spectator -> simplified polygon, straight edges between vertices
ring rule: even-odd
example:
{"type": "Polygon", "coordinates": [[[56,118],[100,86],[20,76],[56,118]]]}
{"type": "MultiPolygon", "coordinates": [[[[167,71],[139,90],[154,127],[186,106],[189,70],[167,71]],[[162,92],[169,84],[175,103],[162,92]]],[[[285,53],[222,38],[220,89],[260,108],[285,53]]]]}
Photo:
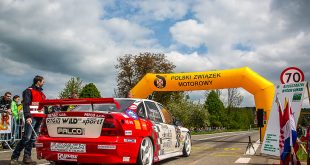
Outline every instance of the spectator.
{"type": "Polygon", "coordinates": [[[303,135],[303,130],[301,125],[299,124],[297,128],[297,134],[298,138],[302,137],[303,135]]]}
{"type": "Polygon", "coordinates": [[[72,92],[70,97],[71,99],[75,99],[79,98],[77,92],[72,92]]]}
{"type": "Polygon", "coordinates": [[[127,98],[133,98],[133,96],[132,92],[129,91],[127,95],[127,98]]]}
{"type": "Polygon", "coordinates": [[[20,98],[21,97],[17,95],[16,94],[13,98],[11,105],[11,108],[13,116],[13,121],[12,125],[13,127],[12,132],[14,132],[13,137],[12,135],[13,140],[16,138],[20,137],[20,131],[19,126],[21,122],[21,112],[19,108],[18,110],[18,105],[20,98]]]}
{"type": "MultiPolygon", "coordinates": [[[[61,109],[61,111],[64,111],[69,112],[75,108],[77,106],[73,105],[65,105],[67,106],[63,106],[61,109]]],[[[69,98],[70,99],[78,99],[79,98],[77,92],[72,92],[69,98]]]]}
{"type": "Polygon", "coordinates": [[[42,93],[42,88],[45,82],[43,77],[41,76],[36,76],[34,77],[32,86],[27,88],[23,93],[23,112],[25,120],[24,133],[21,140],[18,143],[15,149],[12,154],[10,164],[13,165],[19,165],[18,160],[19,156],[24,148],[24,151],[23,164],[33,165],[37,163],[31,159],[31,154],[33,145],[35,141],[35,136],[39,133],[39,129],[42,121],[42,119],[45,115],[43,111],[43,107],[39,106],[39,102],[43,100],[45,100],[45,96],[43,92],[42,93]]]}
{"type": "MultiPolygon", "coordinates": [[[[10,120],[9,115],[11,115],[11,92],[5,92],[4,97],[3,95],[0,99],[0,116],[1,120],[3,123],[3,127],[5,127],[7,129],[10,124],[11,124],[9,118],[10,120]]],[[[1,146],[6,149],[7,147],[8,149],[7,143],[3,142],[0,142],[1,146]]],[[[3,138],[2,136],[1,138],[3,138]]]]}
{"type": "Polygon", "coordinates": [[[5,92],[4,96],[1,98],[0,103],[0,113],[7,113],[11,114],[11,92],[5,92]]]}

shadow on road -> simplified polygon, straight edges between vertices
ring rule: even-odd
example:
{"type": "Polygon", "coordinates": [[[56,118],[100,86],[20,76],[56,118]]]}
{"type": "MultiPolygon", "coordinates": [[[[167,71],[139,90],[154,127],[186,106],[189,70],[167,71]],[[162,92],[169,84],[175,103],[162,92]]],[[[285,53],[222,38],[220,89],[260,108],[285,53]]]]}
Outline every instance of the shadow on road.
{"type": "MultiPolygon", "coordinates": [[[[0,165],[9,165],[10,161],[11,160],[0,160],[0,165]]],[[[22,162],[18,162],[21,164],[22,164],[22,162]]]]}
{"type": "Polygon", "coordinates": [[[173,158],[169,158],[156,163],[155,164],[155,165],[159,165],[167,163],[181,158],[185,158],[183,157],[171,157],[173,158]]]}

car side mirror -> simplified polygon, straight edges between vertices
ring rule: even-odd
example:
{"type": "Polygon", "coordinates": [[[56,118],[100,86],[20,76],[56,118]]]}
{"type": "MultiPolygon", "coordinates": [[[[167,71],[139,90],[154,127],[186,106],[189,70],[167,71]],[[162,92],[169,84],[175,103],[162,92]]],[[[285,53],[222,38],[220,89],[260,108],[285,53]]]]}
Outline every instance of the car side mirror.
{"type": "Polygon", "coordinates": [[[182,126],[182,122],[181,121],[177,119],[173,119],[174,123],[174,125],[178,126],[182,126]]]}

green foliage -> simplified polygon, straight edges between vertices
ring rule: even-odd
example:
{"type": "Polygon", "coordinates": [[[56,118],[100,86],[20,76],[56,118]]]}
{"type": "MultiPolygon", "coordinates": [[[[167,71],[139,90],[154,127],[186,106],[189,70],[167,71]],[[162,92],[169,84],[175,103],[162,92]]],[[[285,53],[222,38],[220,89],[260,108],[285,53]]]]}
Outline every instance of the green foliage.
{"type": "Polygon", "coordinates": [[[211,126],[222,127],[220,126],[225,126],[227,121],[227,113],[225,110],[223,102],[220,99],[216,91],[212,90],[207,97],[207,98],[205,102],[204,107],[209,111],[207,112],[211,115],[209,116],[210,124],[211,126]]]}
{"type": "Polygon", "coordinates": [[[59,93],[59,98],[63,99],[64,98],[70,98],[70,97],[72,93],[76,93],[79,94],[81,92],[82,88],[82,80],[78,77],[72,77],[66,84],[64,89],[59,93]]]}
{"type": "MultiPolygon", "coordinates": [[[[213,90],[208,94],[208,95],[204,105],[206,109],[207,109],[209,113],[209,117],[208,118],[210,122],[209,126],[216,127],[224,127],[227,129],[248,129],[251,124],[252,126],[254,119],[254,114],[253,109],[241,108],[239,108],[233,107],[238,104],[230,104],[232,105],[226,108],[225,108],[223,103],[220,99],[217,92],[213,90]]],[[[242,98],[242,96],[238,94],[238,98],[242,98]]],[[[237,93],[235,90],[234,92],[237,93]]],[[[234,93],[232,94],[235,95],[234,93]]]]}
{"type": "Polygon", "coordinates": [[[80,94],[80,98],[100,98],[101,96],[99,91],[95,85],[96,84],[90,83],[86,85],[85,85],[82,90],[80,94]]]}
{"type": "Polygon", "coordinates": [[[232,129],[247,129],[251,126],[249,125],[253,125],[254,121],[254,113],[255,113],[252,108],[234,108],[233,110],[232,108],[229,117],[229,121],[227,127],[227,128],[232,129]]]}
{"type": "Polygon", "coordinates": [[[178,120],[182,122],[184,127],[191,128],[202,128],[208,125],[208,114],[206,110],[202,105],[198,103],[194,103],[186,98],[184,94],[180,94],[180,96],[184,96],[170,102],[166,104],[171,114],[178,120]]]}
{"type": "Polygon", "coordinates": [[[203,107],[203,105],[197,104],[195,104],[191,103],[190,105],[192,109],[191,109],[190,113],[190,117],[189,119],[192,124],[191,126],[195,128],[204,128],[207,124],[207,112],[203,107]]]}

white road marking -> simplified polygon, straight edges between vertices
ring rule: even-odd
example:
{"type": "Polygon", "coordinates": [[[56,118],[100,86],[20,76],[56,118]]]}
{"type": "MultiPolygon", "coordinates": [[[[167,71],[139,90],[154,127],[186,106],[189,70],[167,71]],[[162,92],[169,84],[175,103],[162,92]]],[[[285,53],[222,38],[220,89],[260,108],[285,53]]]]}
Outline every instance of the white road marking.
{"type": "Polygon", "coordinates": [[[249,163],[251,159],[252,158],[240,158],[236,160],[235,163],[249,163]]]}
{"type": "Polygon", "coordinates": [[[247,132],[245,133],[231,134],[227,135],[217,136],[210,137],[201,139],[197,139],[196,141],[200,141],[212,139],[217,138],[231,136],[238,135],[247,134],[251,132],[247,132]]]}
{"type": "Polygon", "coordinates": [[[260,144],[260,140],[258,140],[254,143],[253,144],[253,148],[251,147],[249,147],[246,151],[244,155],[254,155],[260,144]]]}
{"type": "MultiPolygon", "coordinates": [[[[244,155],[254,155],[260,144],[260,139],[259,139],[254,143],[253,144],[253,148],[251,147],[249,147],[246,151],[244,155]]],[[[234,162],[236,163],[241,163],[246,164],[250,162],[251,158],[245,158],[241,157],[234,162]]]]}
{"type": "Polygon", "coordinates": [[[8,151],[0,151],[0,153],[2,153],[13,152],[10,150],[6,150],[8,151]]]}

